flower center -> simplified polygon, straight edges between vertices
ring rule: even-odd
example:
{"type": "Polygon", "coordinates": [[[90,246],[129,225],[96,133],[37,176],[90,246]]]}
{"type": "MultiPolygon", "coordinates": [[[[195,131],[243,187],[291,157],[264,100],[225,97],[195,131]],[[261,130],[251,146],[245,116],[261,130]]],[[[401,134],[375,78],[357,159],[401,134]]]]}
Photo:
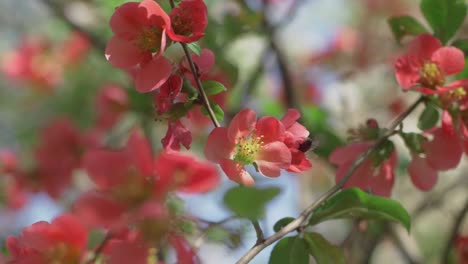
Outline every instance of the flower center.
{"type": "Polygon", "coordinates": [[[175,33],[179,35],[183,35],[187,36],[191,35],[192,31],[192,22],[190,18],[190,14],[187,14],[186,12],[182,14],[178,14],[173,17],[171,23],[175,33]]]}
{"type": "Polygon", "coordinates": [[[445,84],[444,83],[444,77],[437,64],[430,62],[425,62],[420,72],[420,83],[425,86],[432,87],[445,84]]]}
{"type": "Polygon", "coordinates": [[[152,27],[145,27],[141,32],[137,38],[136,43],[137,47],[142,51],[148,51],[153,53],[158,51],[160,49],[162,33],[159,29],[152,27]]]}
{"type": "Polygon", "coordinates": [[[112,194],[117,200],[121,201],[126,202],[129,206],[134,207],[139,205],[145,201],[150,197],[152,193],[152,189],[153,185],[152,182],[142,179],[141,176],[136,174],[136,172],[130,172],[127,180],[123,183],[117,186],[112,190],[112,194]]]}
{"type": "Polygon", "coordinates": [[[238,143],[236,145],[236,152],[234,158],[234,160],[240,162],[244,164],[252,164],[255,160],[257,154],[259,150],[260,150],[264,143],[262,140],[263,136],[258,136],[252,135],[248,137],[241,137],[238,139],[238,143]]]}

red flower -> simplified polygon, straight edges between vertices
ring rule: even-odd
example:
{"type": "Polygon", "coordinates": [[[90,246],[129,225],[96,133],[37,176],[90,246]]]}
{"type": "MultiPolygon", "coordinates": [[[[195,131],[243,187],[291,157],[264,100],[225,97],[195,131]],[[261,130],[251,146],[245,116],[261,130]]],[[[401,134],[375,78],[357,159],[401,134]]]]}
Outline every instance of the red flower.
{"type": "Polygon", "coordinates": [[[23,229],[22,234],[18,237],[9,236],[7,240],[6,245],[11,256],[11,263],[31,263],[38,264],[61,263],[81,263],[86,250],[87,236],[87,231],[80,223],[80,221],[71,215],[66,214],[58,217],[50,224],[44,221],[38,222],[30,226],[23,229]]]}
{"type": "Polygon", "coordinates": [[[465,62],[463,52],[457,48],[453,47],[444,47],[438,39],[429,34],[422,34],[415,38],[409,45],[409,49],[408,53],[398,58],[395,64],[396,77],[398,82],[405,90],[414,89],[426,94],[442,93],[449,90],[455,89],[462,86],[463,82],[457,82],[447,85],[445,81],[446,76],[450,76],[461,72],[464,68],[465,62]]]}
{"type": "Polygon", "coordinates": [[[119,120],[129,107],[129,103],[127,94],[125,90],[121,87],[117,85],[109,84],[102,87],[98,92],[96,100],[97,116],[97,128],[105,130],[110,129],[119,120]]]}
{"type": "Polygon", "coordinates": [[[257,121],[257,117],[254,111],[248,109],[244,109],[235,116],[231,122],[228,128],[220,127],[215,128],[210,134],[207,141],[204,152],[206,157],[210,160],[220,164],[223,170],[230,179],[245,185],[253,185],[254,181],[250,174],[244,168],[245,165],[255,164],[261,174],[271,177],[279,177],[281,169],[288,169],[291,163],[291,154],[288,148],[282,141],[282,139],[285,129],[282,123],[273,117],[264,117],[257,121]]]}
{"type": "Polygon", "coordinates": [[[468,264],[468,236],[458,236],[456,240],[456,245],[458,256],[458,260],[459,264],[468,264]]]}
{"type": "Polygon", "coordinates": [[[159,93],[155,97],[155,101],[157,108],[158,113],[161,114],[167,112],[173,102],[180,93],[183,85],[183,80],[181,76],[173,74],[159,89],[159,93]]]}
{"type": "Polygon", "coordinates": [[[10,78],[33,85],[36,88],[43,91],[48,91],[61,82],[62,76],[62,67],[54,57],[49,43],[41,39],[25,39],[17,49],[11,52],[7,53],[2,62],[2,71],[10,78]]]}
{"type": "Polygon", "coordinates": [[[174,41],[186,43],[194,42],[198,40],[204,36],[204,31],[207,25],[208,21],[207,8],[203,0],[183,0],[176,9],[175,7],[170,14],[172,28],[171,26],[168,30],[168,36],[174,41]]]}
{"type": "MultiPolygon", "coordinates": [[[[397,164],[397,156],[395,151],[393,151],[389,158],[383,161],[379,164],[375,165],[373,160],[369,158],[361,164],[346,183],[344,188],[353,187],[358,187],[366,191],[369,191],[377,195],[386,196],[390,196],[394,183],[394,170],[397,164]]],[[[329,158],[330,162],[338,166],[336,173],[336,182],[341,180],[359,156],[373,146],[374,142],[363,142],[359,143],[355,143],[335,149],[329,158]]]]}
{"type": "Polygon", "coordinates": [[[41,142],[36,151],[36,156],[38,164],[38,171],[37,175],[42,187],[46,190],[49,195],[54,198],[58,198],[65,188],[69,186],[71,182],[73,169],[80,167],[80,161],[83,148],[83,137],[71,121],[67,119],[62,118],[54,121],[42,131],[41,142]]]}
{"type": "Polygon", "coordinates": [[[79,63],[88,52],[90,50],[91,46],[90,42],[86,36],[79,32],[73,32],[71,35],[62,45],[63,46],[61,56],[62,54],[62,60],[65,65],[79,63]]]}
{"type": "Polygon", "coordinates": [[[175,122],[170,122],[168,125],[168,129],[165,137],[161,141],[163,146],[165,150],[174,150],[179,151],[181,143],[186,149],[190,149],[190,146],[192,142],[192,136],[191,131],[186,128],[179,120],[175,122]]]}
{"type": "Polygon", "coordinates": [[[117,8],[110,21],[110,25],[115,35],[109,41],[106,48],[106,57],[113,66],[125,69],[134,69],[134,73],[136,89],[141,92],[148,92],[158,88],[169,78],[172,70],[172,65],[166,58],[160,56],[165,49],[166,45],[166,32],[170,27],[170,19],[163,9],[154,0],[144,0],[141,2],[132,2],[126,3],[117,8]]]}
{"type": "Polygon", "coordinates": [[[309,169],[313,166],[312,165],[305,155],[306,149],[301,149],[302,144],[307,144],[309,133],[307,129],[296,121],[300,118],[300,114],[297,110],[293,109],[289,109],[281,121],[286,129],[283,141],[289,149],[292,157],[291,164],[287,170],[293,172],[299,173],[309,169]]]}
{"type": "Polygon", "coordinates": [[[216,169],[212,164],[200,161],[190,156],[184,155],[177,152],[164,152],[156,158],[154,170],[157,175],[156,185],[157,193],[163,193],[171,190],[175,190],[186,193],[201,193],[210,191],[219,185],[220,180],[216,169]]]}

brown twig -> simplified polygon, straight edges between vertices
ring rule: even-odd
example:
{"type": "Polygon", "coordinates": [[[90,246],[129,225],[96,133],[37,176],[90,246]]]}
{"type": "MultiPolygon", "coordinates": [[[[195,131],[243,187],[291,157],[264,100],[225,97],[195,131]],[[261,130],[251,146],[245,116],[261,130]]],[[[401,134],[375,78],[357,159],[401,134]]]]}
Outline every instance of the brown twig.
{"type": "MultiPolygon", "coordinates": [[[[201,98],[204,106],[207,111],[212,122],[215,127],[220,127],[220,125],[209,102],[208,96],[207,96],[200,79],[199,73],[197,68],[194,63],[187,45],[186,43],[179,42],[179,43],[182,47],[184,51],[185,56],[190,66],[191,71],[196,83],[196,85],[201,95],[201,98]]],[[[171,8],[175,8],[175,5],[174,0],[170,0],[170,2],[171,8]]]]}
{"type": "Polygon", "coordinates": [[[294,231],[303,225],[303,224],[313,212],[316,209],[341,189],[361,164],[383,143],[392,135],[394,135],[395,130],[409,114],[413,112],[416,107],[426,99],[424,97],[420,97],[416,102],[412,104],[409,108],[395,119],[389,127],[388,132],[380,137],[369,150],[359,156],[340,181],[334,186],[322,195],[313,203],[308,207],[294,220],[280,230],[280,231],[265,239],[263,243],[254,246],[235,263],[239,264],[244,264],[248,263],[259,253],[265,248],[283,237],[287,234],[294,231]]]}
{"type": "Polygon", "coordinates": [[[93,256],[90,260],[85,263],[89,264],[92,264],[96,262],[99,257],[109,241],[112,239],[113,235],[111,232],[108,232],[101,243],[98,246],[95,250],[93,256]]]}
{"type": "Polygon", "coordinates": [[[449,237],[446,243],[445,248],[442,254],[441,264],[442,263],[449,264],[450,253],[454,242],[460,230],[462,224],[465,218],[468,213],[468,200],[467,200],[464,205],[464,206],[461,211],[457,215],[449,237]]]}

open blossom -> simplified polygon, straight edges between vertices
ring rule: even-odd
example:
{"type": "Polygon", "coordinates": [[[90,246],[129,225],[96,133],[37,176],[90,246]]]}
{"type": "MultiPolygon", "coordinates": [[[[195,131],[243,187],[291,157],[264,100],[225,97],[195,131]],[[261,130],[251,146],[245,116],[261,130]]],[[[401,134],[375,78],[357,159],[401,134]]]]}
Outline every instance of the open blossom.
{"type": "Polygon", "coordinates": [[[219,177],[214,166],[177,152],[163,153],[155,158],[151,153],[149,142],[135,130],[131,135],[126,147],[119,151],[114,151],[97,149],[88,151],[83,159],[83,166],[93,181],[97,184],[98,190],[89,192],[79,198],[75,205],[75,211],[90,225],[97,225],[112,226],[122,224],[124,214],[130,209],[135,210],[141,207],[148,201],[165,198],[166,194],[171,191],[190,193],[200,193],[210,191],[218,185],[219,177]]]}
{"type": "Polygon", "coordinates": [[[304,153],[309,149],[304,149],[312,146],[306,144],[312,144],[312,142],[308,142],[309,132],[305,127],[297,122],[300,117],[300,113],[294,109],[289,109],[285,115],[281,120],[281,121],[285,128],[284,140],[283,141],[289,149],[292,157],[291,164],[287,170],[293,172],[298,173],[310,169],[312,165],[304,153]]]}
{"type": "Polygon", "coordinates": [[[168,36],[174,41],[186,43],[194,42],[198,40],[204,36],[204,31],[207,25],[208,21],[207,8],[203,0],[183,0],[178,7],[173,9],[170,14],[172,28],[171,26],[168,30],[168,36]]]}
{"type": "Polygon", "coordinates": [[[25,263],[38,264],[61,263],[82,263],[86,250],[88,232],[82,225],[78,219],[71,215],[66,214],[58,217],[50,223],[43,221],[36,223],[23,229],[22,234],[18,237],[9,236],[7,240],[6,245],[11,257],[10,263],[25,263]]]}
{"type": "Polygon", "coordinates": [[[427,191],[433,188],[437,182],[439,171],[444,171],[455,168],[459,163],[463,154],[463,150],[464,148],[461,133],[457,131],[453,124],[452,119],[447,111],[444,111],[442,121],[442,126],[434,129],[426,133],[432,137],[431,140],[423,142],[422,147],[423,153],[412,153],[412,160],[408,167],[409,174],[414,185],[419,189],[423,191],[427,191]]]}
{"type": "Polygon", "coordinates": [[[398,58],[395,64],[396,77],[398,82],[405,90],[414,89],[426,94],[432,94],[441,93],[458,88],[466,83],[466,81],[456,81],[450,84],[446,84],[446,77],[459,73],[464,69],[465,61],[463,52],[457,48],[453,47],[446,47],[436,38],[429,34],[422,34],[417,37],[409,44],[408,53],[398,58]]]}
{"type": "MultiPolygon", "coordinates": [[[[345,184],[345,188],[352,187],[357,187],[375,194],[383,196],[390,196],[395,181],[394,173],[397,163],[397,156],[395,151],[392,151],[389,157],[376,165],[371,157],[366,159],[356,170],[345,184]]],[[[329,158],[330,162],[338,166],[336,173],[336,182],[341,180],[360,155],[367,151],[373,146],[374,142],[359,142],[335,149],[329,158]]]]}
{"type": "Polygon", "coordinates": [[[172,70],[172,63],[161,55],[166,46],[166,33],[170,26],[170,18],[160,6],[154,0],[144,0],[141,2],[129,2],[122,5],[117,8],[110,21],[110,25],[114,35],[109,41],[106,48],[106,56],[109,62],[115,67],[132,70],[133,76],[135,80],[136,89],[141,92],[148,92],[158,88],[169,78],[172,70]]]}
{"type": "Polygon", "coordinates": [[[244,109],[233,118],[228,128],[220,127],[215,128],[210,134],[207,141],[204,152],[206,157],[210,160],[220,164],[222,169],[230,179],[245,185],[253,185],[254,181],[252,177],[244,168],[245,165],[255,164],[261,174],[270,177],[279,177],[281,169],[288,169],[291,164],[291,153],[286,145],[282,142],[282,138],[285,131],[283,124],[275,118],[271,117],[264,117],[257,121],[257,117],[254,111],[248,109],[244,109]]]}

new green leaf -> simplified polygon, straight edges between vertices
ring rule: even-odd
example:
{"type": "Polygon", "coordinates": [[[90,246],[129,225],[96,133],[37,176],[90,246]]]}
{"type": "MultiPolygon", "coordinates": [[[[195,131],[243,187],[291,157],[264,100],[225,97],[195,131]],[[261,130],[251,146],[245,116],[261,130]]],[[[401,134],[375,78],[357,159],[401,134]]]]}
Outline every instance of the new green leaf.
{"type": "Polygon", "coordinates": [[[287,225],[291,222],[295,220],[295,218],[291,217],[286,217],[279,220],[274,224],[273,229],[275,232],[279,232],[283,227],[287,225]]]}
{"type": "Polygon", "coordinates": [[[406,36],[413,36],[421,34],[427,32],[427,30],[414,18],[410,16],[401,16],[397,17],[393,17],[388,20],[388,22],[392,31],[394,36],[398,43],[400,43],[402,38],[406,36]]]}
{"type": "Polygon", "coordinates": [[[203,88],[207,96],[210,96],[218,94],[222,92],[226,91],[226,87],[222,84],[218,82],[214,81],[205,81],[202,83],[203,87],[203,88]]]}
{"type": "Polygon", "coordinates": [[[467,11],[467,5],[465,0],[422,0],[420,6],[424,16],[431,26],[434,31],[435,36],[441,39],[442,43],[447,43],[456,32],[464,21],[467,11]]]}
{"type": "Polygon", "coordinates": [[[439,111],[431,104],[427,104],[425,109],[421,115],[420,115],[417,126],[423,131],[427,130],[435,126],[437,123],[439,119],[439,111]]]}
{"type": "Polygon", "coordinates": [[[343,252],[339,247],[332,244],[328,241],[319,233],[311,232],[313,233],[305,233],[304,238],[307,243],[308,248],[310,255],[312,255],[318,264],[345,264],[345,258],[343,252]]]}
{"type": "MultiPolygon", "coordinates": [[[[357,218],[381,220],[393,221],[401,223],[409,232],[410,228],[410,216],[406,210],[395,200],[369,194],[357,188],[349,188],[338,193],[331,198],[316,210],[313,213],[309,221],[309,225],[314,225],[324,221],[332,219],[353,218],[357,218]]],[[[360,175],[354,175],[358,177],[360,175]]]]}
{"type": "Polygon", "coordinates": [[[249,187],[239,186],[231,189],[227,191],[224,197],[224,202],[227,207],[232,211],[238,215],[245,218],[254,219],[262,218],[264,216],[265,208],[266,204],[276,197],[280,192],[280,188],[270,188],[258,189],[249,187]]]}
{"type": "Polygon", "coordinates": [[[270,258],[268,264],[309,264],[309,257],[307,247],[305,240],[299,237],[286,237],[281,240],[276,244],[271,253],[270,258]]]}
{"type": "Polygon", "coordinates": [[[191,43],[187,44],[188,48],[194,53],[198,56],[200,56],[201,52],[201,48],[199,44],[196,42],[191,43]]]}

